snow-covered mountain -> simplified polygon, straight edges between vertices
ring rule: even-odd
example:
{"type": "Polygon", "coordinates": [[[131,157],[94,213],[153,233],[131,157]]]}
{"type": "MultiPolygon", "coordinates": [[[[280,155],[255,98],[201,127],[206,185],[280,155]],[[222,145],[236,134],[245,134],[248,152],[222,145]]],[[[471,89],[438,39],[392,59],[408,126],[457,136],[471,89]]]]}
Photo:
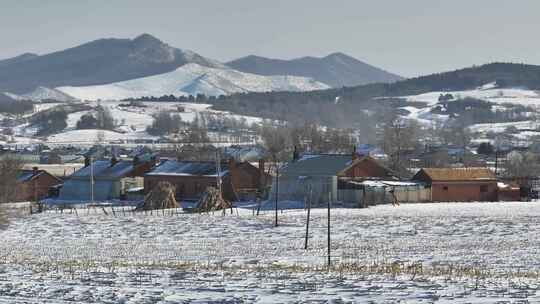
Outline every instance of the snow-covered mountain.
{"type": "Polygon", "coordinates": [[[117,100],[147,96],[154,96],[171,95],[180,96],[202,94],[209,96],[227,95],[235,93],[246,92],[291,91],[303,91],[327,89],[328,85],[309,78],[293,76],[264,76],[240,72],[229,68],[212,67],[204,66],[195,63],[191,63],[182,66],[171,72],[152,76],[102,85],[86,86],[63,86],[55,89],[71,96],[83,100],[117,100]]]}
{"type": "Polygon", "coordinates": [[[17,63],[19,63],[36,58],[38,56],[37,54],[29,53],[24,53],[24,54],[11,58],[0,60],[0,67],[2,67],[17,63]]]}
{"type": "Polygon", "coordinates": [[[100,39],[78,46],[57,52],[38,56],[34,54],[28,54],[0,61],[0,90],[20,94],[30,92],[41,86],[51,88],[62,86],[81,86],[105,84],[155,75],[173,71],[184,64],[195,63],[205,66],[221,68],[223,64],[211,59],[206,58],[191,51],[175,48],[148,34],[144,34],[132,39],[100,39]]]}
{"type": "Polygon", "coordinates": [[[289,60],[272,59],[253,55],[241,58],[227,63],[230,67],[243,72],[251,73],[268,76],[275,75],[290,75],[308,77],[327,84],[333,87],[354,86],[372,83],[390,83],[403,79],[399,76],[388,72],[368,64],[342,53],[334,53],[321,58],[313,57],[305,57],[289,60]]]}

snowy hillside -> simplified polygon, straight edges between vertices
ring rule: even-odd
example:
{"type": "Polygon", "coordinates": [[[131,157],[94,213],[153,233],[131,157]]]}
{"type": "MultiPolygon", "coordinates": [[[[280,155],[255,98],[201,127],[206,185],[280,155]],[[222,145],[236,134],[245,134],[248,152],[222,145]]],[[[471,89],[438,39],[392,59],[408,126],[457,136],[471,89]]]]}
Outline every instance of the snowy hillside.
{"type": "Polygon", "coordinates": [[[59,91],[82,100],[117,100],[147,96],[154,96],[171,95],[180,96],[202,94],[210,96],[225,95],[243,92],[290,91],[306,91],[330,88],[329,86],[305,77],[287,76],[263,76],[240,72],[231,69],[211,68],[192,63],[183,66],[171,72],[142,78],[102,85],[76,87],[72,86],[57,87],[59,91]]]}
{"type": "Polygon", "coordinates": [[[436,122],[443,122],[452,117],[457,117],[471,110],[470,108],[461,113],[449,113],[447,110],[449,105],[460,100],[467,98],[484,101],[490,103],[490,111],[502,113],[508,111],[514,111],[516,107],[520,107],[518,111],[521,119],[506,121],[496,120],[492,123],[475,122],[468,129],[476,135],[476,142],[483,142],[491,140],[487,133],[496,134],[506,134],[508,139],[519,141],[527,140],[532,137],[540,135],[537,124],[534,119],[540,109],[540,92],[523,88],[498,88],[495,83],[488,83],[472,90],[456,91],[434,91],[412,96],[406,96],[398,97],[406,100],[406,105],[399,108],[405,111],[404,117],[410,119],[416,120],[426,126],[429,126],[436,122]],[[439,100],[442,94],[444,100],[439,100]]]}
{"type": "Polygon", "coordinates": [[[414,102],[424,102],[431,106],[438,103],[440,95],[451,94],[456,99],[465,98],[467,97],[479,99],[491,102],[497,104],[502,104],[506,103],[513,104],[517,104],[527,106],[540,106],[540,96],[537,91],[519,88],[495,88],[492,84],[488,84],[474,90],[460,91],[437,91],[411,96],[403,96],[407,101],[414,102]]]}
{"type": "Polygon", "coordinates": [[[14,94],[6,92],[5,94],[16,100],[29,100],[39,102],[46,100],[52,100],[62,102],[68,102],[75,101],[76,99],[60,91],[41,86],[28,93],[19,95],[14,94]]]}
{"type": "MultiPolygon", "coordinates": [[[[244,116],[222,111],[213,110],[209,104],[195,103],[161,102],[143,102],[141,106],[132,106],[120,101],[109,101],[93,102],[75,103],[67,105],[63,103],[46,103],[36,104],[34,113],[28,113],[12,127],[14,133],[13,144],[27,145],[41,143],[45,143],[50,146],[75,145],[89,146],[97,142],[127,145],[136,145],[142,142],[154,142],[160,138],[147,133],[147,128],[152,125],[155,116],[162,111],[174,113],[179,116],[183,123],[191,123],[202,115],[216,119],[235,119],[249,125],[261,123],[263,119],[256,117],[244,116]],[[45,137],[37,135],[38,128],[27,121],[38,113],[51,110],[55,108],[65,110],[68,106],[68,111],[65,128],[45,137]],[[96,114],[96,109],[98,105],[105,108],[110,112],[116,123],[114,130],[83,129],[77,129],[77,123],[83,115],[96,114]],[[74,106],[76,110],[70,110],[70,106],[74,106]]],[[[210,131],[208,136],[219,145],[227,146],[227,143],[217,143],[225,141],[230,137],[226,134],[210,131]]],[[[9,144],[4,140],[0,139],[0,144],[9,144]]],[[[5,118],[0,113],[0,119],[5,118]]]]}
{"type": "Polygon", "coordinates": [[[414,119],[426,124],[430,123],[434,120],[446,120],[448,115],[434,114],[432,110],[441,105],[440,96],[449,94],[452,98],[447,101],[451,102],[459,99],[472,98],[489,102],[495,105],[495,109],[503,109],[509,105],[518,105],[536,108],[540,108],[540,95],[537,91],[520,88],[497,88],[494,83],[489,83],[473,90],[459,91],[437,91],[429,92],[417,95],[399,97],[411,104],[400,108],[407,111],[406,118],[414,119]]]}

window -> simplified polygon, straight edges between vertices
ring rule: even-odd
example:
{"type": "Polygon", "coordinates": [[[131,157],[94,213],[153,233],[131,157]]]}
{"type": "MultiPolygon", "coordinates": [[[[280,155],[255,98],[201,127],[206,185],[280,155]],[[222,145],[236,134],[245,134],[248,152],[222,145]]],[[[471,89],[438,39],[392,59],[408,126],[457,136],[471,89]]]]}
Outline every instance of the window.
{"type": "Polygon", "coordinates": [[[443,186],[443,190],[446,191],[448,191],[448,186],[443,186]]]}
{"type": "Polygon", "coordinates": [[[480,191],[481,193],[485,193],[488,192],[488,187],[487,185],[484,185],[480,186],[480,191]]]}

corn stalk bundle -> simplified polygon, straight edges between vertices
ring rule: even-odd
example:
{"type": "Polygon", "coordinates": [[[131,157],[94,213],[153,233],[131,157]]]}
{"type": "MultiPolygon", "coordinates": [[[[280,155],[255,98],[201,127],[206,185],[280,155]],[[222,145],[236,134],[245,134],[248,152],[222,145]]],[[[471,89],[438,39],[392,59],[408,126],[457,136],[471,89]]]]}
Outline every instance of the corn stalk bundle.
{"type": "Polygon", "coordinates": [[[203,195],[197,204],[196,210],[199,212],[207,212],[216,210],[220,210],[230,208],[232,208],[232,204],[228,201],[224,200],[220,192],[217,188],[213,187],[207,187],[203,195]]]}
{"type": "Polygon", "coordinates": [[[175,187],[171,183],[167,182],[159,182],[146,196],[142,205],[137,208],[139,210],[154,210],[161,209],[178,208],[179,206],[175,198],[175,187]]]}

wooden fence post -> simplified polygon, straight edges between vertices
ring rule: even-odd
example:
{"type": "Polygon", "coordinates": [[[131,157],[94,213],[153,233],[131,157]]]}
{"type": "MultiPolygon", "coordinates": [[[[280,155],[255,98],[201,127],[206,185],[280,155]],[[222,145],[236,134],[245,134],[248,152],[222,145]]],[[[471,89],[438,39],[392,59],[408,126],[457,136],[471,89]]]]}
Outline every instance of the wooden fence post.
{"type": "Polygon", "coordinates": [[[306,225],[305,244],[304,249],[307,250],[308,248],[309,229],[310,217],[311,204],[312,194],[312,188],[310,191],[310,196],[308,201],[307,220],[306,225]]]}
{"type": "Polygon", "coordinates": [[[331,228],[330,211],[331,205],[331,192],[329,192],[328,199],[328,204],[327,223],[327,258],[328,268],[330,271],[331,263],[331,240],[330,236],[331,228]]]}

